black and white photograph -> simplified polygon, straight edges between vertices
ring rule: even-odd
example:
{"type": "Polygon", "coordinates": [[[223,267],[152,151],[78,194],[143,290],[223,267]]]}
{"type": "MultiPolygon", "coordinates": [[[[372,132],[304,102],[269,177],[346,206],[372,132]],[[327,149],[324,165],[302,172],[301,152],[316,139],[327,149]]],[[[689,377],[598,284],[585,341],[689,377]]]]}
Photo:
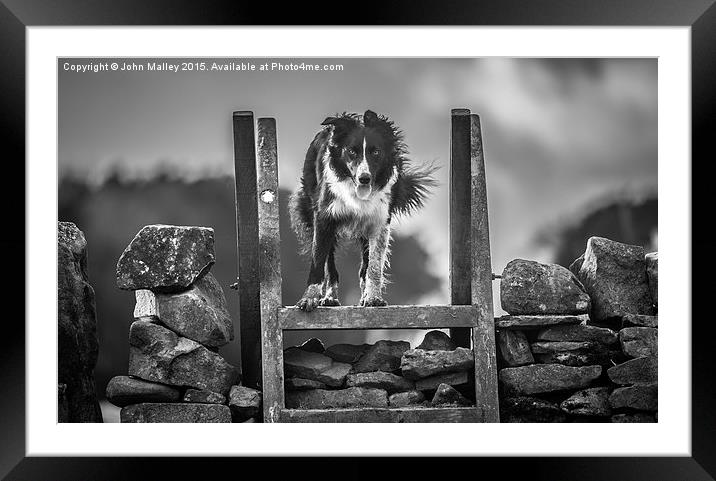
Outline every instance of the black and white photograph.
{"type": "Polygon", "coordinates": [[[714,119],[714,0],[606,2],[400,2],[323,8],[245,2],[0,0],[4,150],[3,292],[7,295],[0,376],[1,479],[66,481],[160,478],[183,479],[222,475],[382,477],[395,465],[397,476],[472,476],[494,471],[503,479],[603,481],[714,480],[713,328],[707,313],[710,286],[709,173],[714,119]]]}
{"type": "Polygon", "coordinates": [[[57,61],[57,206],[58,332],[57,423],[659,423],[658,220],[658,58],[377,57],[347,58],[59,57],[57,61]]]}

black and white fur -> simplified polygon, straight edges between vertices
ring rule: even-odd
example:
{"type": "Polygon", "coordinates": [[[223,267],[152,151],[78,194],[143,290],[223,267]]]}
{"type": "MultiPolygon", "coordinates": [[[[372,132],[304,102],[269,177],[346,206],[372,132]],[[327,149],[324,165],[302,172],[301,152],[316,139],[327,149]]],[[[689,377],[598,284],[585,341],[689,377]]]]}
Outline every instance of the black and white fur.
{"type": "Polygon", "coordinates": [[[325,119],[322,123],[325,127],[315,136],[308,149],[299,186],[290,199],[291,223],[305,250],[310,253],[311,263],[307,286],[304,294],[297,304],[300,309],[310,311],[319,306],[338,306],[338,274],[335,264],[335,251],[339,240],[349,239],[358,243],[362,254],[360,272],[361,306],[384,306],[383,292],[385,284],[384,270],[387,265],[391,238],[391,221],[396,215],[407,214],[423,205],[430,186],[434,185],[433,167],[411,168],[401,132],[388,118],[368,110],[362,115],[345,113],[325,119]]]}

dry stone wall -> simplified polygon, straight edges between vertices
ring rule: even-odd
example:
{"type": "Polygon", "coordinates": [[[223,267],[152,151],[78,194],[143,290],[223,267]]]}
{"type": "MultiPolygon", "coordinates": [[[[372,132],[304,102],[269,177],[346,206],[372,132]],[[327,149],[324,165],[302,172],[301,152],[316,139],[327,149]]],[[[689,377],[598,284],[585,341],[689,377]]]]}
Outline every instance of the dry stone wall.
{"type": "Polygon", "coordinates": [[[585,253],[567,269],[561,266],[519,259],[511,261],[504,270],[501,281],[501,305],[509,315],[496,319],[501,422],[656,422],[658,415],[658,328],[657,305],[658,253],[645,254],[643,247],[624,244],[593,236],[587,242],[585,253]]]}
{"type": "MultiPolygon", "coordinates": [[[[500,303],[508,315],[495,319],[501,422],[656,422],[658,414],[658,287],[658,253],[594,236],[587,241],[585,253],[568,268],[521,259],[512,260],[502,272],[500,303]]],[[[117,263],[117,283],[120,288],[134,291],[136,300],[129,336],[130,346],[128,375],[115,376],[105,388],[108,400],[121,408],[121,422],[243,422],[261,419],[261,392],[241,385],[239,371],[222,357],[218,348],[234,340],[234,326],[226,308],[225,293],[210,271],[215,259],[212,228],[153,225],[144,227],[131,242],[117,263]]],[[[285,399],[287,409],[439,407],[475,406],[474,352],[455,345],[448,335],[438,330],[428,332],[415,349],[406,341],[381,340],[373,344],[337,344],[326,347],[318,338],[284,350],[285,399]]]]}
{"type": "Polygon", "coordinates": [[[210,271],[215,261],[213,228],[160,225],[148,225],[139,232],[124,251],[117,264],[117,287],[135,292],[134,320],[129,329],[129,376],[115,376],[106,387],[107,399],[121,408],[120,421],[126,423],[161,422],[199,422],[218,423],[254,421],[261,411],[261,392],[241,385],[239,371],[219,354],[218,348],[234,340],[234,326],[227,309],[223,290],[210,271]]]}
{"type": "Polygon", "coordinates": [[[288,348],[284,352],[285,396],[287,408],[302,409],[359,408],[446,407],[470,406],[475,404],[473,367],[474,359],[472,350],[456,347],[448,335],[441,331],[428,331],[421,344],[411,350],[409,342],[381,340],[373,344],[337,344],[325,348],[319,339],[313,338],[301,345],[288,348]]]}

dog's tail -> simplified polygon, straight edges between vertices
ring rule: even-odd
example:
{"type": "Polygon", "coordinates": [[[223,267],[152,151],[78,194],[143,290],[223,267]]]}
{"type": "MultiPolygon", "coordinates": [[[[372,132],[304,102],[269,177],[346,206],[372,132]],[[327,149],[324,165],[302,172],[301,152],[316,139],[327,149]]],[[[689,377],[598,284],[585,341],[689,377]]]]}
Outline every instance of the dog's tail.
{"type": "Polygon", "coordinates": [[[296,235],[299,245],[299,250],[301,254],[306,254],[310,253],[312,240],[313,220],[312,213],[312,202],[310,197],[305,192],[303,188],[303,181],[302,180],[299,188],[289,196],[289,210],[291,225],[296,235]]]}
{"type": "Polygon", "coordinates": [[[434,177],[434,173],[440,168],[433,163],[431,163],[418,167],[409,166],[406,161],[402,171],[392,189],[392,197],[391,214],[404,215],[408,215],[412,213],[423,206],[430,193],[430,189],[438,185],[434,177]]]}

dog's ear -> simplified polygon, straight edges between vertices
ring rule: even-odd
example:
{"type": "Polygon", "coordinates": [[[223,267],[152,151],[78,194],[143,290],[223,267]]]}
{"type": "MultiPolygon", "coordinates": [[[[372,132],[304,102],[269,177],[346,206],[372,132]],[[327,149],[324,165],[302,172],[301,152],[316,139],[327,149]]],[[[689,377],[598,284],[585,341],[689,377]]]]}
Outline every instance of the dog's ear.
{"type": "Polygon", "coordinates": [[[363,116],[364,122],[365,125],[368,126],[372,124],[374,124],[379,121],[379,119],[378,115],[374,112],[370,110],[366,110],[363,116]]]}
{"type": "Polygon", "coordinates": [[[396,133],[391,122],[384,116],[380,116],[374,112],[370,110],[366,110],[363,116],[364,125],[367,127],[378,130],[382,132],[387,136],[391,138],[395,138],[396,133]]]}
{"type": "Polygon", "coordinates": [[[320,125],[333,125],[336,129],[340,130],[344,130],[350,127],[354,123],[351,119],[344,117],[327,117],[320,125]]]}

